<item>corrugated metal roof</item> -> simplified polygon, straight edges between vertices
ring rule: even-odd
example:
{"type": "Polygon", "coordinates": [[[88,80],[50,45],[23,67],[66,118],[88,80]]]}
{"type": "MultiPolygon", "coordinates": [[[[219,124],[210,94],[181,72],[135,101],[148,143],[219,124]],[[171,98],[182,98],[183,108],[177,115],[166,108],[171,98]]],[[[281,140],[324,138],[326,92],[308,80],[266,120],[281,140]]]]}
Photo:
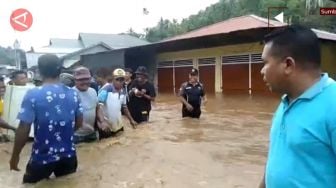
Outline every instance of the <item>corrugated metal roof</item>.
{"type": "Polygon", "coordinates": [[[54,47],[63,48],[82,48],[84,47],[82,43],[80,43],[82,42],[76,39],[67,39],[55,38],[51,38],[50,41],[49,45],[54,47]]]}
{"type": "MultiPolygon", "coordinates": [[[[174,41],[176,40],[193,38],[212,35],[230,33],[230,32],[246,30],[252,29],[263,28],[268,28],[268,22],[267,18],[260,17],[252,14],[251,15],[247,15],[233,18],[220,22],[194,30],[184,34],[180,35],[161,41],[160,42],[174,41]]],[[[336,34],[321,30],[316,29],[312,29],[317,35],[320,39],[331,40],[336,41],[336,34]]],[[[280,22],[274,20],[270,20],[269,27],[275,28],[276,27],[280,27],[287,26],[288,24],[280,22]]]]}
{"type": "Polygon", "coordinates": [[[149,44],[149,42],[140,39],[129,35],[121,34],[105,34],[87,33],[79,33],[79,38],[82,42],[85,47],[91,46],[97,44],[101,42],[103,42],[108,45],[112,48],[115,49],[131,47],[135,46],[139,46],[149,44]]]}
{"type": "Polygon", "coordinates": [[[311,29],[317,34],[318,38],[327,40],[331,40],[336,41],[336,34],[334,33],[332,33],[325,31],[317,29],[311,29]]]}
{"type": "MultiPolygon", "coordinates": [[[[267,28],[268,26],[268,20],[265,18],[260,17],[252,14],[253,15],[249,15],[238,17],[233,18],[220,22],[207,26],[201,28],[181,35],[177,36],[164,40],[165,41],[170,41],[182,39],[192,38],[210,35],[220,34],[233,32],[234,31],[245,30],[257,28],[267,28]]],[[[270,20],[269,26],[272,27],[279,27],[286,26],[287,24],[272,20],[270,20]]]]}

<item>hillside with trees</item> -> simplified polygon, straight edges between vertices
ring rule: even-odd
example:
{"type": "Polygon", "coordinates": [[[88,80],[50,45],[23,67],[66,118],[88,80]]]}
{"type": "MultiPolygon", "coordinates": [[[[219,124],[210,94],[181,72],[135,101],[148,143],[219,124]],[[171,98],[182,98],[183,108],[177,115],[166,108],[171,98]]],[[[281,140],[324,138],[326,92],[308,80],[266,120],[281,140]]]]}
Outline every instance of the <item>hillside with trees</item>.
{"type": "MultiPolygon", "coordinates": [[[[268,14],[268,7],[281,6],[288,7],[284,11],[286,22],[303,24],[313,28],[316,28],[336,33],[336,16],[321,16],[319,12],[319,7],[336,7],[336,3],[335,0],[323,0],[325,1],[317,0],[220,0],[219,2],[208,7],[203,10],[198,12],[198,14],[189,16],[188,18],[182,20],[180,23],[176,20],[169,20],[161,18],[156,26],[151,28],[147,28],[144,34],[137,34],[132,30],[130,30],[133,36],[141,36],[151,42],[155,42],[197,29],[209,25],[234,17],[250,14],[255,14],[255,15],[267,18],[268,14]]],[[[273,9],[270,13],[270,17],[272,18],[281,12],[273,9]]]]}

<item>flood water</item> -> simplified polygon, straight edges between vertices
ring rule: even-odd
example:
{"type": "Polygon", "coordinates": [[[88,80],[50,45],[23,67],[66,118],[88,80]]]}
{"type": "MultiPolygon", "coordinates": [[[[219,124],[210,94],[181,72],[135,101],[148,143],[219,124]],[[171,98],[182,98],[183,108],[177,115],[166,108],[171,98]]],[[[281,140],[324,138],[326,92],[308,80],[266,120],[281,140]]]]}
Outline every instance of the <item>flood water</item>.
{"type": "Polygon", "coordinates": [[[181,119],[181,106],[177,98],[170,96],[159,96],[151,111],[150,123],[142,125],[135,130],[127,125],[124,133],[119,137],[88,144],[82,144],[77,147],[79,164],[77,173],[62,178],[46,180],[34,185],[22,185],[21,181],[31,148],[31,144],[27,144],[21,154],[21,160],[19,166],[20,172],[10,172],[8,163],[12,149],[12,143],[0,144],[0,187],[73,188],[170,188],[230,188],[257,187],[264,172],[264,165],[267,153],[269,128],[273,112],[279,102],[279,98],[267,96],[223,95],[219,94],[215,96],[208,96],[209,101],[203,109],[203,113],[200,120],[181,119]]]}

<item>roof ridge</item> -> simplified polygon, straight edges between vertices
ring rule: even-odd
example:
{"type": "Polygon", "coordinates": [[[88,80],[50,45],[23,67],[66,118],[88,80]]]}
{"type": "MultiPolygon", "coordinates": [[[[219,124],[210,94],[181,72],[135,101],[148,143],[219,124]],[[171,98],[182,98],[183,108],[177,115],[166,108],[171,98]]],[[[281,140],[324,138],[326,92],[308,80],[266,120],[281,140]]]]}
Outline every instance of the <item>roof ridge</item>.
{"type": "Polygon", "coordinates": [[[215,25],[222,24],[220,23],[235,19],[243,17],[247,17],[249,15],[243,15],[245,16],[233,17],[226,20],[223,20],[219,22],[204,26],[194,30],[184,33],[180,35],[179,35],[169,38],[162,40],[163,41],[169,40],[179,37],[179,36],[188,34],[196,32],[202,29],[203,29],[207,28],[211,26],[211,27],[215,25]]]}
{"type": "Polygon", "coordinates": [[[313,28],[312,29],[313,31],[317,31],[325,34],[334,35],[336,36],[336,33],[334,33],[327,31],[319,29],[313,28]]]}

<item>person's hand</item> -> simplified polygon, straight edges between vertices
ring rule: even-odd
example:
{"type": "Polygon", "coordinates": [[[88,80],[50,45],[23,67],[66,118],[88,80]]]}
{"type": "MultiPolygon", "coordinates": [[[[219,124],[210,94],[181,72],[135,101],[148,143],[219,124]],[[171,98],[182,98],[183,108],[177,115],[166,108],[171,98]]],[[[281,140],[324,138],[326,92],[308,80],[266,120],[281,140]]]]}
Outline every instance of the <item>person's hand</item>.
{"type": "Polygon", "coordinates": [[[193,109],[192,105],[188,104],[186,106],[187,110],[191,112],[192,110],[193,112],[194,107],[193,109]]]}
{"type": "Polygon", "coordinates": [[[107,133],[111,132],[110,128],[109,127],[109,126],[106,121],[101,121],[103,122],[99,121],[97,123],[98,128],[103,131],[107,133]]]}
{"type": "Polygon", "coordinates": [[[206,105],[208,101],[209,100],[205,99],[203,101],[203,105],[206,105]]]}
{"type": "Polygon", "coordinates": [[[12,156],[9,163],[10,163],[10,170],[19,171],[20,171],[20,168],[19,170],[18,165],[20,158],[19,160],[19,156],[12,156]]]}
{"type": "Polygon", "coordinates": [[[16,132],[16,128],[11,126],[10,129],[11,130],[15,133],[16,132]]]}
{"type": "Polygon", "coordinates": [[[137,127],[137,122],[133,120],[131,120],[130,123],[135,130],[137,127]]]}

